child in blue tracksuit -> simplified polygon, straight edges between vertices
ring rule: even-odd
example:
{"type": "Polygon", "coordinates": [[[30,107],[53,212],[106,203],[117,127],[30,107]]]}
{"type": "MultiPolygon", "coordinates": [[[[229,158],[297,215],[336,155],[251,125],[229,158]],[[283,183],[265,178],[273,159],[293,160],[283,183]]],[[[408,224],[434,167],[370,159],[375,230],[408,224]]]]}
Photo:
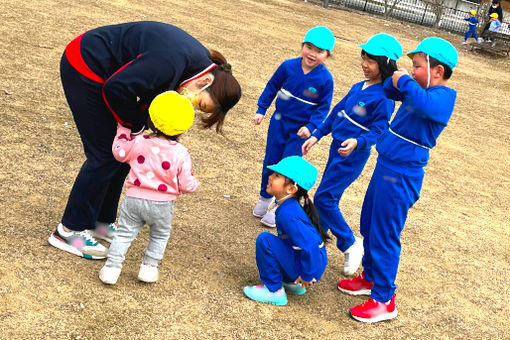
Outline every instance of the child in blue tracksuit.
{"type": "Polygon", "coordinates": [[[453,111],[457,94],[455,90],[447,87],[447,83],[458,60],[458,53],[448,41],[435,37],[423,39],[416,49],[407,54],[413,59],[412,79],[404,69],[396,72],[384,82],[384,89],[387,96],[402,103],[390,125],[381,135],[377,142],[378,159],[363,204],[360,222],[361,233],[364,238],[363,272],[355,279],[339,281],[338,288],[351,295],[370,295],[370,299],[362,304],[351,308],[351,315],[357,320],[370,323],[391,319],[397,316],[397,310],[395,306],[395,284],[401,248],[400,237],[409,210],[419,197],[424,175],[424,168],[427,164],[430,150],[436,145],[436,140],[447,124],[453,111]]]}
{"type": "Polygon", "coordinates": [[[267,135],[266,151],[262,171],[259,201],[252,212],[254,216],[261,218],[262,225],[275,227],[274,210],[268,212],[267,209],[273,199],[272,195],[266,192],[266,186],[271,172],[267,166],[279,162],[282,158],[293,155],[301,155],[301,147],[304,139],[308,138],[313,130],[319,125],[326,116],[329,110],[333,93],[334,82],[331,73],[322,63],[329,57],[335,43],[335,37],[327,27],[319,26],[311,29],[307,32],[303,40],[301,57],[286,60],[277,69],[267,84],[258,101],[258,109],[253,121],[256,125],[260,124],[276,95],[278,95],[275,105],[276,109],[271,119],[267,135]]]}
{"type": "Polygon", "coordinates": [[[243,287],[245,295],[253,300],[278,305],[283,305],[287,304],[286,290],[298,295],[304,294],[307,288],[319,281],[325,270],[327,263],[326,249],[324,244],[329,238],[326,232],[320,227],[318,215],[311,200],[308,196],[307,191],[312,188],[316,181],[318,172],[314,166],[299,156],[291,156],[283,159],[277,164],[268,167],[275,172],[268,178],[267,192],[275,197],[276,203],[276,228],[278,236],[267,232],[260,233],[256,241],[256,262],[263,285],[243,287]],[[304,200],[303,206],[299,203],[304,200]]]}
{"type": "Polygon", "coordinates": [[[391,35],[380,33],[370,38],[366,44],[360,45],[362,60],[361,64],[366,80],[355,84],[344,98],[336,105],[328,116],[318,127],[303,145],[302,150],[304,155],[325,135],[332,133],[333,141],[330,148],[329,158],[320,184],[314,197],[315,205],[319,213],[321,226],[326,230],[330,229],[337,239],[337,248],[345,254],[344,275],[353,275],[361,263],[363,248],[362,238],[355,237],[339,208],[339,202],[345,189],[359,177],[370,155],[372,146],[376,139],[387,126],[395,107],[394,101],[385,97],[382,82],[397,70],[396,60],[402,55],[402,48],[399,42],[391,35]]]}
{"type": "Polygon", "coordinates": [[[481,41],[476,33],[476,26],[479,22],[475,16],[476,15],[476,11],[475,10],[471,10],[468,18],[464,18],[464,20],[468,21],[469,27],[469,28],[465,33],[464,39],[462,43],[462,44],[466,44],[469,37],[472,36],[476,39],[477,42],[481,42],[481,41]]]}

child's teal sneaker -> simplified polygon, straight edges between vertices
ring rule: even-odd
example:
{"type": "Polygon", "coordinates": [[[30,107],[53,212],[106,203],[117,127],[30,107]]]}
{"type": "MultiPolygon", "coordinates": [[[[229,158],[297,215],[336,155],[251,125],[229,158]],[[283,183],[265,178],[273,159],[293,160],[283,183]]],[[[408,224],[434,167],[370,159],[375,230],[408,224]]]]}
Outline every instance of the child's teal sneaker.
{"type": "Polygon", "coordinates": [[[284,289],[283,288],[275,292],[270,292],[265,285],[258,285],[256,286],[247,286],[243,289],[246,296],[251,299],[257,301],[271,304],[279,306],[287,305],[287,297],[284,289]]]}
{"type": "Polygon", "coordinates": [[[296,295],[302,295],[306,293],[306,288],[302,287],[302,284],[300,283],[296,284],[292,283],[283,283],[283,285],[286,291],[288,291],[296,295]]]}

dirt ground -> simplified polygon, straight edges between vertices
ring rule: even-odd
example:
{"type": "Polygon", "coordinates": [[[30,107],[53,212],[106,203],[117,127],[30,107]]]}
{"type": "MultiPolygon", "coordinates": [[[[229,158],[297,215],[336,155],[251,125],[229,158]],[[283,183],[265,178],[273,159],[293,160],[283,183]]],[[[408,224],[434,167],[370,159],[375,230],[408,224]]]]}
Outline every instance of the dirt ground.
{"type": "MultiPolygon", "coordinates": [[[[343,339],[376,338],[510,339],[508,303],[510,270],[510,240],[509,215],[510,125],[509,120],[510,58],[475,54],[460,44],[461,37],[397,21],[387,21],[360,13],[336,9],[326,10],[314,3],[295,0],[194,1],[182,0],[81,0],[50,0],[28,1],[1,0],[0,53],[0,205],[0,339],[343,339]],[[341,99],[353,83],[362,79],[358,45],[377,32],[387,32],[397,37],[407,52],[426,36],[440,35],[459,47],[460,61],[449,84],[458,91],[456,110],[431,155],[420,200],[410,212],[402,237],[403,249],[397,283],[398,319],[369,326],[352,320],[347,309],[362,302],[365,298],[342,295],[335,287],[342,274],[343,256],[331,242],[328,246],[329,265],[322,280],[302,297],[290,296],[288,306],[278,307],[257,303],[243,297],[242,286],[259,282],[254,253],[254,238],[265,229],[250,213],[257,198],[268,120],[256,128],[251,122],[260,93],[271,74],[284,59],[299,56],[301,40],[306,30],[315,25],[328,25],[339,38],[328,66],[335,78],[334,104],[341,99]],[[61,218],[71,186],[84,158],[79,137],[63,95],[58,72],[59,59],[66,44],[77,35],[96,26],[139,20],[158,20],[181,26],[211,48],[218,49],[229,59],[244,91],[241,102],[228,114],[224,137],[195,127],[181,140],[191,151],[196,176],[203,182],[200,192],[177,199],[174,227],[161,268],[161,280],[155,285],[140,284],[135,278],[148,237],[146,228],[133,244],[117,286],[104,286],[96,276],[103,262],[82,259],[49,246],[46,240],[61,218]]],[[[340,207],[358,236],[361,202],[376,161],[375,149],[361,177],[346,191],[340,207]]],[[[308,158],[322,171],[325,165],[330,138],[322,141],[308,158]]],[[[409,69],[410,61],[404,56],[398,64],[409,69]]]]}

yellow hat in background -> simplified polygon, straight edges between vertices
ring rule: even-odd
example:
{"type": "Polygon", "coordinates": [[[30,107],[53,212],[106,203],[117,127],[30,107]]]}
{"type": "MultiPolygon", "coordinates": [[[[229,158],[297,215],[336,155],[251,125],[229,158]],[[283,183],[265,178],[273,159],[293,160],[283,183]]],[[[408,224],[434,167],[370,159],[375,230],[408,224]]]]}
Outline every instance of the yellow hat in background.
{"type": "Polygon", "coordinates": [[[475,15],[476,15],[476,11],[474,10],[470,10],[470,14],[475,15]]]}
{"type": "Polygon", "coordinates": [[[190,101],[183,96],[174,91],[167,91],[156,96],[149,106],[149,115],[155,127],[160,131],[166,135],[171,136],[182,134],[191,127],[194,119],[194,110],[190,101]]]}
{"type": "Polygon", "coordinates": [[[499,17],[497,13],[492,13],[490,16],[490,17],[498,19],[498,17],[499,17]]]}

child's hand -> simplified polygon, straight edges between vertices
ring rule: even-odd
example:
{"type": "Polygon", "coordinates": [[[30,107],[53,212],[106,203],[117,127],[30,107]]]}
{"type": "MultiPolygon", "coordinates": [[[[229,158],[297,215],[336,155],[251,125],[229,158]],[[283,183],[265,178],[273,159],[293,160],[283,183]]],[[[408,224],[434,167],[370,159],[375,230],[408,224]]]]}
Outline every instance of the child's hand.
{"type": "Polygon", "coordinates": [[[302,147],[302,151],[303,155],[306,155],[317,142],[318,141],[316,137],[315,136],[311,136],[310,138],[303,143],[302,147]]]}
{"type": "Polygon", "coordinates": [[[311,287],[311,286],[317,282],[316,279],[314,279],[311,281],[305,281],[299,276],[295,281],[294,283],[297,284],[301,283],[302,287],[307,288],[311,287]]]}
{"type": "Polygon", "coordinates": [[[258,114],[258,113],[254,116],[253,121],[255,125],[260,125],[260,124],[262,121],[264,117],[264,115],[260,114],[258,114]]]}
{"type": "Polygon", "coordinates": [[[338,149],[338,153],[342,156],[345,157],[351,154],[353,150],[357,147],[357,140],[354,138],[350,138],[346,140],[341,144],[342,147],[338,149]]]}
{"type": "Polygon", "coordinates": [[[308,139],[306,138],[310,137],[311,133],[309,129],[307,127],[303,126],[298,130],[297,135],[303,139],[308,139]]]}
{"type": "Polygon", "coordinates": [[[405,69],[401,68],[393,73],[392,79],[393,85],[396,89],[399,89],[397,85],[398,81],[402,75],[408,75],[408,71],[405,69]]]}

